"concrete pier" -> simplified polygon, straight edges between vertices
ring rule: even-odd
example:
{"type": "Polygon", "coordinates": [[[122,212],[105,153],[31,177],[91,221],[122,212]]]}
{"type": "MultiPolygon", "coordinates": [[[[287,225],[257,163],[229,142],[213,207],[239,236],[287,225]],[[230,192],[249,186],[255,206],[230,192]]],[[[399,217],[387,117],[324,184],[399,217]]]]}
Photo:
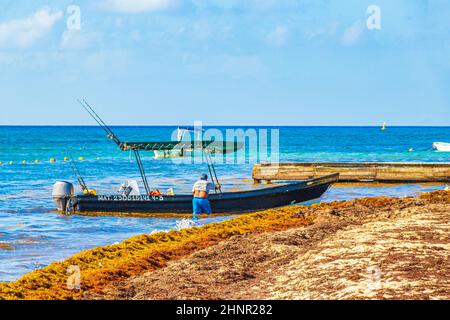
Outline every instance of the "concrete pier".
{"type": "Polygon", "coordinates": [[[439,163],[375,162],[342,163],[286,163],[258,164],[253,167],[252,177],[255,183],[259,183],[263,181],[269,182],[273,180],[304,180],[316,178],[327,175],[336,173],[340,174],[339,182],[371,182],[394,183],[427,182],[450,182],[450,162],[444,163],[439,163]]]}

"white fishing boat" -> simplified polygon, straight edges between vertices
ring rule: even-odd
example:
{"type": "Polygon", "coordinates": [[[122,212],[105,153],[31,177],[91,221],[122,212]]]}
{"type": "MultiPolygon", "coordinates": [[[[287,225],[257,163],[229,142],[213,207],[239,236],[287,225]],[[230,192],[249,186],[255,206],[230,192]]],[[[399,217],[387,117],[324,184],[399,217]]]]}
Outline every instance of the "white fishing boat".
{"type": "Polygon", "coordinates": [[[434,144],[433,142],[433,149],[434,149],[440,152],[450,152],[450,143],[439,142],[435,142],[434,144]]]}

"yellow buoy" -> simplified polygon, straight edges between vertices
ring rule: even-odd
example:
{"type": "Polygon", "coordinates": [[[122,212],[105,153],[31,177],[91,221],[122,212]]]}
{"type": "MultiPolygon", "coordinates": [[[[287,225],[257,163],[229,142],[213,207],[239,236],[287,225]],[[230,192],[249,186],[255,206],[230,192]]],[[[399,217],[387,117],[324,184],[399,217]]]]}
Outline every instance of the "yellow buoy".
{"type": "Polygon", "coordinates": [[[68,161],[68,157],[64,157],[64,161],[68,161]]]}
{"type": "Polygon", "coordinates": [[[83,157],[79,157],[78,159],[79,161],[83,161],[85,159],[83,157]]]}
{"type": "Polygon", "coordinates": [[[413,148],[409,148],[408,151],[410,152],[414,152],[414,149],[413,148]]]}
{"type": "Polygon", "coordinates": [[[86,195],[90,195],[95,196],[97,195],[97,191],[94,189],[89,189],[87,190],[83,190],[83,194],[86,195]]]}
{"type": "Polygon", "coordinates": [[[2,162],[0,160],[0,165],[2,165],[2,162]]]}
{"type": "Polygon", "coordinates": [[[35,164],[39,164],[39,160],[35,160],[35,164]]]}
{"type": "Polygon", "coordinates": [[[24,160],[23,159],[22,164],[26,164],[27,162],[28,161],[24,160]]]}
{"type": "Polygon", "coordinates": [[[13,161],[11,161],[10,160],[9,165],[12,165],[13,163],[13,161]]]}
{"type": "Polygon", "coordinates": [[[52,158],[48,161],[50,161],[50,163],[55,163],[56,162],[56,158],[52,158]]]}

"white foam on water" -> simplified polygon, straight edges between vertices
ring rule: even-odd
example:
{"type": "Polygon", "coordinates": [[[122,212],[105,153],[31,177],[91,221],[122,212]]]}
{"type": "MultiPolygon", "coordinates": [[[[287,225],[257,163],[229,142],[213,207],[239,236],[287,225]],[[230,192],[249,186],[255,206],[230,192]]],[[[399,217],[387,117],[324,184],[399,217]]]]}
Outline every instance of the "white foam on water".
{"type": "Polygon", "coordinates": [[[194,227],[196,225],[195,221],[194,221],[190,219],[181,219],[176,221],[176,224],[174,229],[178,231],[183,229],[190,228],[194,227]]]}

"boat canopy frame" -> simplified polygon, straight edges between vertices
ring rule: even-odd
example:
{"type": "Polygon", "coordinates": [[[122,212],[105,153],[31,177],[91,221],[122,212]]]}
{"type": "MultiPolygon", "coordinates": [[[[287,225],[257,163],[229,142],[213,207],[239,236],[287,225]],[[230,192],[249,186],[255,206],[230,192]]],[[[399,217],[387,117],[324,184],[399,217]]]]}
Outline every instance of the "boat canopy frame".
{"type": "Polygon", "coordinates": [[[173,142],[175,141],[167,142],[124,142],[122,151],[134,150],[145,151],[164,151],[168,150],[168,151],[176,149],[179,150],[185,149],[189,149],[200,150],[205,149],[214,142],[213,140],[207,141],[200,141],[195,140],[191,141],[187,141],[173,142]]]}

